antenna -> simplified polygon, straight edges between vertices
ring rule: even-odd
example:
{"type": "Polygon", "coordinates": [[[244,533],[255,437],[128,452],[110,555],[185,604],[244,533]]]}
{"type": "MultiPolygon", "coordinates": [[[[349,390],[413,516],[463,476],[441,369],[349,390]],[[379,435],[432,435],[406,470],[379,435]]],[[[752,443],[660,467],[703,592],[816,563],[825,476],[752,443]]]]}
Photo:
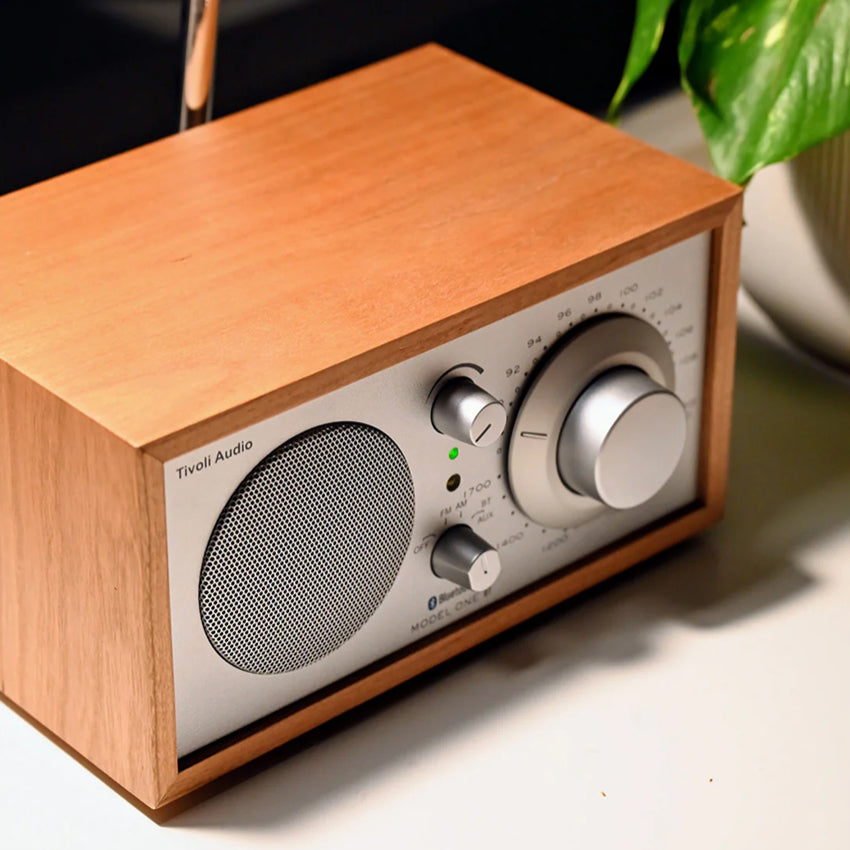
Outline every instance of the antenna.
{"type": "Polygon", "coordinates": [[[219,0],[183,0],[183,12],[185,43],[179,130],[182,131],[210,121],[212,109],[213,79],[218,20],[219,0]]]}

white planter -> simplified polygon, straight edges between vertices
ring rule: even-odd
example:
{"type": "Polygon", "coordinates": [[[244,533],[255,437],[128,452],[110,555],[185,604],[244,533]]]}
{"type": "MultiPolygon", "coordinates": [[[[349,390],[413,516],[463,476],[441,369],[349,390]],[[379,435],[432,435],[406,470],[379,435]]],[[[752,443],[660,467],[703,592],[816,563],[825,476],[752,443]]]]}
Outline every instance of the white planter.
{"type": "MultiPolygon", "coordinates": [[[[850,133],[805,153],[792,162],[773,165],[756,174],[744,194],[744,227],[741,264],[743,288],[790,340],[850,373],[850,133]]],[[[666,151],[710,169],[710,160],[698,125],[686,96],[678,91],[626,113],[620,128],[666,151]]]]}
{"type": "Polygon", "coordinates": [[[742,263],[742,282],[754,299],[788,337],[821,358],[850,372],[850,132],[804,152],[789,163],[771,167],[756,175],[745,193],[745,227],[742,263]]]}
{"type": "Polygon", "coordinates": [[[813,237],[817,243],[838,285],[844,287],[850,294],[850,133],[846,133],[803,152],[790,163],[793,183],[800,202],[810,222],[813,237]]]}

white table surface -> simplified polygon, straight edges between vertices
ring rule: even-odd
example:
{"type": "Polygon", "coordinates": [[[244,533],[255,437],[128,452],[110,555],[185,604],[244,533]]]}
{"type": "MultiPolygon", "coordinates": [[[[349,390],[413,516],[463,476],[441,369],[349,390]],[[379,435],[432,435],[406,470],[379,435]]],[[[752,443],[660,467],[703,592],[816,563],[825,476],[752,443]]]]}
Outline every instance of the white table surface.
{"type": "MultiPolygon", "coordinates": [[[[348,719],[304,749],[159,826],[149,820],[11,711],[0,705],[0,849],[59,848],[450,847],[685,848],[689,849],[850,848],[850,380],[795,352],[778,338],[750,301],[742,300],[728,512],[720,526],[472,654],[348,719]]],[[[668,119],[633,125],[647,136],[663,125],[668,146],[692,147],[692,130],[668,119]]]]}

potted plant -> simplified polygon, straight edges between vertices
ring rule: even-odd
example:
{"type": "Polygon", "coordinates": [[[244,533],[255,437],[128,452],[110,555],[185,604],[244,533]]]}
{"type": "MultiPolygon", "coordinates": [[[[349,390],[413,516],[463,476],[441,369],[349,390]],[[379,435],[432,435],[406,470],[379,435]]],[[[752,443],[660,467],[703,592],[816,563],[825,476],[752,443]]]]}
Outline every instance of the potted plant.
{"type": "MultiPolygon", "coordinates": [[[[809,217],[810,229],[837,284],[850,299],[850,133],[850,0],[679,0],[678,56],[682,86],[689,96],[718,174],[745,186],[757,171],[772,163],[793,158],[792,173],[800,204],[809,217]]],[[[609,116],[614,119],[631,88],[645,71],[656,52],[672,12],[673,0],[637,0],[635,25],[622,79],[610,105],[609,116]]],[[[844,359],[843,351],[837,354],[834,348],[825,353],[833,359],[844,359]]],[[[786,320],[782,329],[799,339],[786,320]]],[[[769,299],[756,296],[770,312],[769,299]]],[[[850,351],[850,326],[845,350],[850,351]]],[[[813,334],[805,336],[811,347],[813,334]]]]}

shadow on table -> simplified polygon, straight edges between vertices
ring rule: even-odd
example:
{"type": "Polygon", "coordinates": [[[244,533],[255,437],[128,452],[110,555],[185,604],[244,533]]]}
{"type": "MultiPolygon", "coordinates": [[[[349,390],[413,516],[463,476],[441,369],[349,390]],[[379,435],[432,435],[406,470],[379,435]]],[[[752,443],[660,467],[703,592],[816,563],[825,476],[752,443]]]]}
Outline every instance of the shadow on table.
{"type": "Polygon", "coordinates": [[[672,557],[677,566],[668,577],[659,570],[659,582],[669,584],[667,598],[680,618],[702,626],[718,626],[789,599],[815,579],[802,570],[798,557],[810,546],[840,530],[850,528],[850,380],[753,332],[742,331],[739,335],[730,477],[726,518],[721,525],[689,544],[696,559],[695,569],[680,569],[682,558],[679,554],[659,556],[660,563],[672,557]]]}
{"type": "Polygon", "coordinates": [[[252,832],[271,830],[308,816],[335,796],[400,763],[412,762],[450,734],[461,734],[465,723],[473,726],[496,707],[531,698],[591,666],[621,664],[650,653],[664,624],[681,623],[698,628],[717,628],[792,602],[818,580],[794,559],[796,553],[850,524],[850,383],[746,329],[740,335],[727,519],[718,527],[655,558],[646,565],[593,590],[428,673],[273,754],[237,777],[240,783],[170,820],[170,827],[231,829],[252,832]]]}

